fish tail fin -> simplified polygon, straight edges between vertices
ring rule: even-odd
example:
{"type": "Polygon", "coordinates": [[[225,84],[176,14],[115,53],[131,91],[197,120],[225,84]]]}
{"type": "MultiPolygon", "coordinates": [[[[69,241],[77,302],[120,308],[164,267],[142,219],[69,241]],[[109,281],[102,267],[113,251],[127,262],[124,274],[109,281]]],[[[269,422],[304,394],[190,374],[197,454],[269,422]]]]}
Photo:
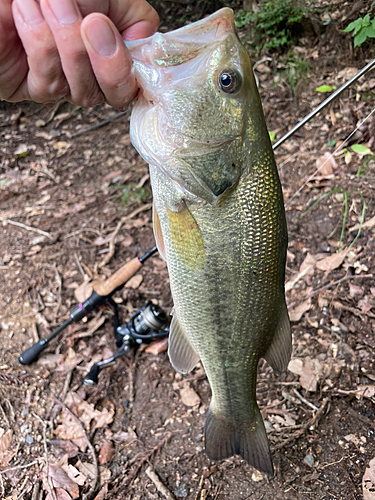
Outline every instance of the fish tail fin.
{"type": "Polygon", "coordinates": [[[240,424],[235,424],[229,419],[215,411],[214,407],[211,405],[207,414],[205,429],[205,444],[206,452],[210,459],[215,460],[221,460],[237,454],[247,461],[249,464],[270,477],[274,477],[274,470],[271,457],[268,440],[262,418],[258,407],[256,407],[253,418],[247,420],[240,424]]]}

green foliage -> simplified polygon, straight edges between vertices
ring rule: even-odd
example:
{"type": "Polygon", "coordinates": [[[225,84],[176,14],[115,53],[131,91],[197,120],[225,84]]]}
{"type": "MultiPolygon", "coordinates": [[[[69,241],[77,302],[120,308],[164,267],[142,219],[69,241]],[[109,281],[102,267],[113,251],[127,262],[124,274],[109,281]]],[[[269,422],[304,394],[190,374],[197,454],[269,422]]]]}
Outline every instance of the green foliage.
{"type": "Polygon", "coordinates": [[[361,45],[370,38],[375,38],[375,18],[371,20],[370,18],[370,14],[368,14],[363,18],[359,18],[348,25],[343,31],[345,32],[349,32],[353,31],[352,35],[354,38],[354,48],[361,45]]]}
{"type": "Polygon", "coordinates": [[[145,199],[149,198],[150,194],[148,190],[142,187],[138,187],[134,185],[130,184],[129,185],[109,186],[109,189],[121,190],[121,193],[116,196],[111,200],[114,201],[121,198],[121,206],[124,208],[131,204],[133,202],[140,203],[145,199]]]}
{"type": "Polygon", "coordinates": [[[287,74],[287,78],[288,82],[293,94],[294,94],[298,83],[309,71],[310,67],[309,66],[308,60],[302,57],[298,54],[292,51],[290,51],[286,57],[287,74]]]}
{"type": "Polygon", "coordinates": [[[325,93],[325,92],[329,92],[333,90],[337,90],[335,89],[338,87],[334,86],[323,85],[315,89],[315,91],[325,93]]]}
{"type": "Polygon", "coordinates": [[[240,28],[250,23],[255,29],[254,36],[252,42],[252,47],[255,52],[259,52],[262,48],[271,51],[279,50],[284,50],[291,46],[293,42],[293,27],[302,21],[308,9],[298,4],[297,0],[261,0],[258,10],[255,12],[240,11],[236,16],[236,26],[240,28]]]}

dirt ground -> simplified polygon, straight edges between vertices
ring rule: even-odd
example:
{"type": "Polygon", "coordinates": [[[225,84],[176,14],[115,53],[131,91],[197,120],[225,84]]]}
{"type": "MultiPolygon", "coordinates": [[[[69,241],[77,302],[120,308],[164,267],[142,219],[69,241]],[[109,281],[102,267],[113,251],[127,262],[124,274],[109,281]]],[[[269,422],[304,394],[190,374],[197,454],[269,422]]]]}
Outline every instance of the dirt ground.
{"type": "MultiPolygon", "coordinates": [[[[275,152],[284,191],[289,232],[286,285],[294,342],[293,358],[288,371],[277,378],[265,361],[259,368],[258,401],[267,427],[276,473],[271,481],[236,457],[214,464],[204,453],[203,429],[211,392],[201,365],[185,377],[174,372],[165,351],[155,355],[139,348],[101,372],[97,387],[87,387],[81,382],[93,363],[110,356],[116,349],[113,333],[113,312],[109,306],[89,314],[86,320],[69,326],[48,347],[37,362],[27,367],[18,363],[20,353],[61,324],[82,297],[82,284],[93,278],[105,279],[129,260],[146,252],[154,243],[151,222],[151,193],[147,166],[140,158],[129,141],[129,112],[119,114],[107,105],[85,110],[63,102],[52,110],[36,103],[0,104],[0,489],[0,498],[11,500],[53,498],[53,487],[58,499],[83,498],[145,500],[168,498],[195,500],[344,499],[374,499],[374,484],[362,478],[372,459],[373,482],[375,477],[375,286],[373,281],[375,244],[375,156],[356,152],[349,147],[360,143],[375,152],[375,114],[360,124],[374,110],[375,78],[374,71],[365,76],[275,152]],[[173,496],[163,496],[160,481],[173,496]],[[354,131],[347,144],[341,143],[354,131]]],[[[301,38],[296,45],[298,53],[309,62],[310,69],[293,93],[278,56],[259,58],[256,68],[267,123],[277,140],[327,96],[314,90],[322,84],[338,87],[374,56],[374,50],[352,49],[352,39],[330,25],[318,35],[301,38]]],[[[150,300],[170,312],[172,305],[166,264],[155,254],[116,297],[122,324],[129,320],[131,314],[150,300]]],[[[154,2],[163,15],[161,24],[163,31],[210,13],[214,2],[198,2],[194,10],[189,3],[154,2]],[[170,20],[174,7],[179,15],[170,20]]],[[[331,17],[344,20],[350,13],[353,2],[331,2],[331,17]]],[[[246,43],[246,28],[241,35],[246,43]]]]}

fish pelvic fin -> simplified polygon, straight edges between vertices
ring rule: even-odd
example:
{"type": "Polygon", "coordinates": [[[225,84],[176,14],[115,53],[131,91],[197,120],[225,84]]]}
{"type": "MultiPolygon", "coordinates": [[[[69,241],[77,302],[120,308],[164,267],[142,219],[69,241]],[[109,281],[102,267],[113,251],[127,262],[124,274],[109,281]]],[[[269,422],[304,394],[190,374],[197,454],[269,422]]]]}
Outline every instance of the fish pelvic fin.
{"type": "Polygon", "coordinates": [[[284,300],[280,317],[273,340],[264,357],[271,366],[276,375],[278,375],[286,369],[290,360],[292,352],[292,339],[290,322],[286,304],[284,300]]]}
{"type": "Polygon", "coordinates": [[[200,359],[199,355],[196,352],[186,335],[176,315],[173,315],[170,327],[168,350],[169,359],[173,367],[179,372],[183,374],[189,373],[196,366],[200,359]]]}
{"type": "Polygon", "coordinates": [[[258,406],[252,416],[254,417],[240,423],[235,423],[230,419],[216,412],[212,402],[207,414],[205,429],[205,444],[206,452],[210,459],[217,461],[224,459],[237,454],[247,461],[249,464],[270,477],[274,477],[274,470],[271,457],[268,440],[262,418],[258,406]]]}
{"type": "Polygon", "coordinates": [[[188,268],[196,271],[201,269],[205,263],[205,253],[204,244],[200,229],[193,215],[186,204],[185,200],[182,200],[176,212],[171,210],[167,207],[167,213],[171,239],[173,250],[184,265],[188,268]]]}
{"type": "Polygon", "coordinates": [[[155,205],[155,202],[153,201],[152,219],[154,235],[159,254],[165,261],[166,259],[165,246],[161,228],[160,219],[157,212],[155,205]]]}

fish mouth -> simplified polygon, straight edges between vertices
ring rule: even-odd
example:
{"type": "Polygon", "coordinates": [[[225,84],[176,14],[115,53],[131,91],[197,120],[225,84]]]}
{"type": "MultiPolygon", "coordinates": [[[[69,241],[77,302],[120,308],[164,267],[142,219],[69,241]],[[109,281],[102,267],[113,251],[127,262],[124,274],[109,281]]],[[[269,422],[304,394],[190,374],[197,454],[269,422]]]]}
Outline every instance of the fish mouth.
{"type": "MultiPolygon", "coordinates": [[[[158,86],[168,83],[168,77],[171,70],[186,63],[190,62],[188,69],[190,73],[200,67],[203,59],[207,59],[207,53],[213,50],[231,33],[235,34],[234,18],[233,11],[228,8],[223,8],[204,19],[170,32],[163,34],[158,32],[149,38],[124,42],[132,55],[133,63],[133,73],[144,95],[150,102],[157,99],[158,91],[158,86]]],[[[181,80],[184,76],[184,70],[179,68],[181,80]]]]}

